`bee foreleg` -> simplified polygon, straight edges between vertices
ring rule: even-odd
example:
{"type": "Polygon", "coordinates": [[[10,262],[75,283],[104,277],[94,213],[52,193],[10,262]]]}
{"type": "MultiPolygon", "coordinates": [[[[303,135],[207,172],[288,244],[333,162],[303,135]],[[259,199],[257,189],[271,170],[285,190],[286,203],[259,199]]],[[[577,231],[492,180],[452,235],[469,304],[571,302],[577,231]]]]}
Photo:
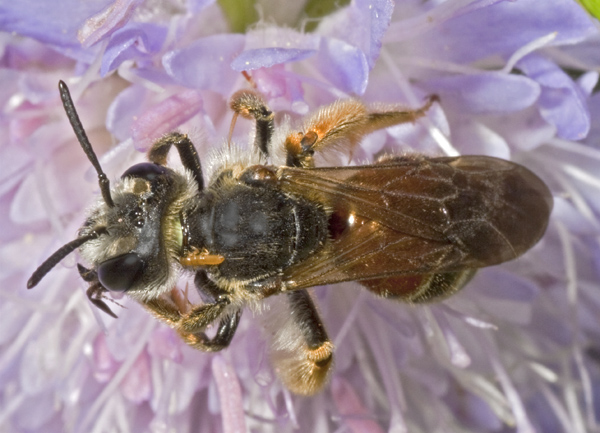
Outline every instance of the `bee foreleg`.
{"type": "MultiPolygon", "coordinates": [[[[248,119],[255,119],[256,123],[255,139],[254,143],[255,147],[261,151],[266,156],[268,156],[268,148],[274,129],[274,114],[270,110],[260,94],[254,91],[245,89],[237,92],[231,97],[230,103],[230,107],[236,114],[248,119]]],[[[232,121],[231,129],[233,129],[236,116],[232,121]]]]}
{"type": "Polygon", "coordinates": [[[97,273],[96,271],[87,268],[80,264],[77,264],[78,271],[83,280],[91,284],[85,293],[92,304],[104,312],[115,318],[117,318],[116,314],[111,310],[103,299],[106,290],[98,280],[97,273]]]}
{"type": "Polygon", "coordinates": [[[148,152],[148,160],[156,164],[166,165],[167,161],[167,155],[172,145],[176,147],[180,156],[183,166],[192,172],[200,190],[204,188],[202,172],[199,157],[195,148],[188,136],[177,132],[173,132],[164,136],[153,144],[151,148],[148,152]]]}
{"type": "Polygon", "coordinates": [[[277,333],[272,352],[272,358],[280,378],[285,385],[293,392],[304,395],[311,395],[319,391],[326,382],[333,363],[333,345],[329,339],[323,323],[309,294],[304,289],[287,293],[292,322],[285,326],[277,333]]]}

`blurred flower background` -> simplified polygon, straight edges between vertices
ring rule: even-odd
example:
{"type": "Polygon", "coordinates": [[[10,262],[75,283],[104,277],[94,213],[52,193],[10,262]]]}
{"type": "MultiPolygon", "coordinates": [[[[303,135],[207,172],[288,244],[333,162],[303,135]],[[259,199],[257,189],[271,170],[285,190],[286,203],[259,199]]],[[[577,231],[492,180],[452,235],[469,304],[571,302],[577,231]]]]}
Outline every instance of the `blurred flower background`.
{"type": "MultiPolygon", "coordinates": [[[[0,210],[0,432],[414,432],[600,432],[600,95],[597,91],[600,66],[599,22],[573,0],[377,0],[327,1],[101,0],[19,1],[0,0],[0,210]],[[272,108],[294,120],[335,99],[357,96],[368,102],[382,101],[417,106],[431,93],[442,98],[423,120],[371,134],[354,153],[353,163],[368,161],[380,153],[415,151],[430,154],[487,154],[517,161],[538,173],[554,191],[555,209],[545,238],[527,254],[514,262],[482,270],[463,291],[441,304],[415,307],[375,298],[352,283],[314,289],[325,323],[337,348],[333,379],[321,394],[310,398],[294,397],[280,385],[268,361],[265,333],[269,310],[262,316],[246,312],[230,348],[218,354],[201,353],[186,347],[170,329],[156,322],[142,308],[124,298],[111,307],[120,317],[114,320],[90,305],[75,266],[76,254],[65,259],[34,290],[26,291],[26,282],[34,269],[58,247],[75,238],[87,208],[98,195],[96,175],[77,143],[60,103],[56,84],[60,78],[68,82],[85,128],[105,170],[114,180],[163,134],[176,129],[191,136],[206,168],[211,151],[223,145],[232,118],[226,102],[233,92],[249,85],[241,72],[247,71],[272,108]]],[[[248,143],[250,122],[238,121],[233,139],[248,143]]]]}

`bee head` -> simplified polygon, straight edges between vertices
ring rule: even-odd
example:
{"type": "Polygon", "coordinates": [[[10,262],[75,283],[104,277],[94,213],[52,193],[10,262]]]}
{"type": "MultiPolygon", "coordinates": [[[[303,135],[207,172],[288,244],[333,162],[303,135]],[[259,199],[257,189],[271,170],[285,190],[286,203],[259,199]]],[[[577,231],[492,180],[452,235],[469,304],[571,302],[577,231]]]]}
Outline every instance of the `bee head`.
{"type": "Polygon", "coordinates": [[[27,288],[32,288],[57,264],[78,247],[83,258],[92,265],[92,272],[104,289],[128,293],[139,299],[154,297],[173,284],[177,277],[177,255],[180,249],[182,238],[179,214],[182,207],[189,198],[197,193],[197,188],[191,174],[176,172],[160,164],[144,163],[134,165],[124,172],[119,182],[111,189],[107,177],[102,170],[78,117],[66,85],[61,80],[59,90],[65,111],[82,148],[97,171],[102,198],[96,202],[80,231],[78,238],[61,247],[44,262],[32,275],[27,284],[27,288]]]}
{"type": "Polygon", "coordinates": [[[81,255],[96,270],[99,282],[108,290],[123,292],[144,298],[157,290],[163,291],[163,287],[176,273],[177,254],[181,246],[181,233],[179,217],[179,200],[187,185],[185,177],[166,167],[151,163],[140,163],[129,168],[110,192],[115,206],[108,206],[102,199],[97,202],[79,233],[79,237],[86,237],[101,229],[103,233],[82,244],[79,248],[81,255]]]}

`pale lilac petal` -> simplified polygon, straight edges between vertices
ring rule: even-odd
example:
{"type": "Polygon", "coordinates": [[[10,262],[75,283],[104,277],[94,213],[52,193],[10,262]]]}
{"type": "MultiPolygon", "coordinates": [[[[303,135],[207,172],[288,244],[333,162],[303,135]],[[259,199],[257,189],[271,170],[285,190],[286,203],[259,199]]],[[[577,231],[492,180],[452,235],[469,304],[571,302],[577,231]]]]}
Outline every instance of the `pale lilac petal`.
{"type": "Polygon", "coordinates": [[[187,87],[202,89],[209,89],[224,94],[229,92],[233,84],[240,76],[239,72],[235,71],[231,68],[231,61],[243,50],[244,40],[243,35],[215,35],[200,39],[184,49],[172,51],[164,55],[163,64],[166,72],[179,83],[187,87]]]}
{"type": "Polygon", "coordinates": [[[329,81],[337,86],[344,91],[353,94],[360,95],[364,93],[367,85],[369,70],[368,63],[365,54],[359,49],[341,40],[330,38],[323,38],[321,41],[320,51],[317,59],[319,70],[329,81]]]}
{"type": "MultiPolygon", "coordinates": [[[[503,139],[508,143],[511,149],[516,149],[525,151],[534,149],[545,143],[556,134],[556,128],[545,120],[540,114],[538,109],[533,106],[520,111],[518,115],[511,113],[501,114],[489,117],[482,123],[494,131],[502,134],[503,139]]],[[[497,152],[503,149],[498,149],[492,153],[498,156],[508,157],[508,154],[497,152]]],[[[480,144],[487,147],[487,143],[480,144]]],[[[455,128],[453,131],[453,138],[454,134],[455,128]]]]}
{"type": "Polygon", "coordinates": [[[273,48],[305,50],[317,50],[319,46],[321,38],[319,34],[301,32],[290,28],[285,28],[273,26],[265,26],[249,30],[245,38],[245,50],[249,50],[269,48],[273,48]]]}
{"type": "Polygon", "coordinates": [[[375,62],[379,56],[379,54],[382,44],[382,39],[389,26],[394,8],[394,2],[391,0],[378,0],[374,1],[368,0],[358,0],[356,4],[366,16],[370,15],[370,19],[369,23],[370,31],[369,46],[368,50],[364,50],[368,60],[370,67],[373,67],[375,62]]]}
{"type": "Polygon", "coordinates": [[[597,92],[588,99],[588,105],[590,112],[590,117],[596,120],[591,122],[590,129],[587,137],[582,141],[592,146],[600,147],[600,122],[596,119],[600,119],[600,92],[597,92]]]}
{"type": "Polygon", "coordinates": [[[248,71],[260,68],[268,68],[278,64],[303,60],[316,54],[316,50],[293,49],[279,48],[263,48],[261,49],[254,49],[245,51],[235,58],[231,64],[232,69],[239,72],[244,71],[248,71]]]}
{"type": "Polygon", "coordinates": [[[580,77],[576,81],[580,89],[584,92],[587,97],[591,96],[593,92],[596,85],[599,83],[600,73],[596,71],[592,71],[585,73],[580,77]]]}
{"type": "Polygon", "coordinates": [[[74,47],[77,43],[77,31],[86,19],[107,7],[111,0],[92,0],[83,2],[78,0],[55,2],[41,2],[34,0],[24,0],[16,2],[5,1],[0,4],[0,29],[5,32],[10,32],[34,38],[46,43],[66,47],[74,47]]]}
{"type": "MultiPolygon", "coordinates": [[[[448,395],[446,400],[450,406],[454,408],[454,412],[460,421],[465,424],[466,428],[476,432],[490,431],[493,432],[500,431],[502,427],[502,423],[491,409],[488,403],[483,399],[478,396],[471,393],[464,393],[460,399],[452,398],[452,394],[448,395]]],[[[461,392],[460,387],[452,390],[454,392],[461,392]]]]}
{"type": "Polygon", "coordinates": [[[411,2],[399,3],[397,6],[398,14],[403,18],[391,24],[388,31],[385,36],[384,41],[389,42],[399,41],[421,37],[435,27],[448,21],[473,12],[481,8],[485,8],[506,0],[468,0],[464,1],[443,2],[434,4],[424,10],[415,7],[411,2]]]}
{"type": "Polygon", "coordinates": [[[180,340],[174,331],[166,327],[159,327],[154,331],[153,336],[149,343],[148,351],[154,356],[160,358],[169,359],[179,364],[183,359],[182,346],[180,340]]]}
{"type": "Polygon", "coordinates": [[[203,104],[203,100],[201,94],[194,90],[189,90],[173,96],[172,96],[161,102],[136,120],[132,126],[132,132],[135,145],[138,150],[147,150],[153,142],[165,134],[175,130],[180,125],[191,118],[202,110],[203,104]]]}
{"type": "MultiPolygon", "coordinates": [[[[61,55],[57,55],[56,50],[34,39],[24,38],[20,38],[17,40],[4,41],[7,43],[0,42],[1,53],[0,56],[0,65],[3,69],[0,73],[1,75],[10,74],[15,74],[15,81],[18,80],[18,71],[27,71],[32,65],[44,65],[45,68],[51,69],[70,68],[73,61],[68,57],[61,55]]],[[[9,93],[12,94],[13,88],[6,86],[1,92],[5,94],[9,93]]]]}
{"type": "Polygon", "coordinates": [[[269,103],[272,110],[277,111],[292,111],[302,115],[307,114],[308,110],[308,106],[304,101],[304,93],[300,79],[297,75],[286,71],[285,66],[281,64],[267,69],[265,68],[258,69],[252,72],[252,79],[256,84],[258,89],[270,99],[269,103]]]}
{"type": "MultiPolygon", "coordinates": [[[[556,38],[549,44],[553,46],[577,43],[598,32],[590,16],[578,5],[570,0],[553,0],[551,5],[541,3],[537,0],[521,0],[517,1],[502,1],[450,19],[441,24],[438,31],[424,33],[415,44],[406,45],[415,55],[461,63],[467,63],[480,59],[489,57],[491,53],[508,57],[524,45],[553,32],[557,32],[556,38]],[[533,13],[537,19],[531,19],[533,13]]],[[[424,19],[429,17],[427,13],[423,13],[424,19]]],[[[396,25],[402,28],[402,21],[396,25]]],[[[431,23],[426,29],[431,29],[431,23]]]]}
{"type": "Polygon", "coordinates": [[[124,60],[141,60],[146,58],[150,59],[152,54],[157,53],[161,48],[166,38],[167,30],[165,27],[150,23],[134,23],[127,26],[114,32],[111,37],[104,54],[100,74],[104,76],[118,67],[124,60]]]}
{"type": "Polygon", "coordinates": [[[106,128],[120,141],[124,141],[131,136],[133,123],[142,113],[142,108],[145,104],[148,96],[148,90],[142,86],[136,85],[131,85],[117,95],[109,107],[106,116],[106,128]]]}
{"type": "Polygon", "coordinates": [[[28,400],[29,404],[20,408],[15,415],[15,430],[18,431],[44,430],[47,425],[47,423],[51,421],[55,411],[55,407],[53,403],[53,392],[49,389],[48,391],[36,394],[29,397],[28,400]]]}
{"type": "Polygon", "coordinates": [[[369,411],[365,409],[364,404],[351,385],[347,381],[342,378],[335,378],[332,382],[331,390],[334,403],[339,413],[343,425],[350,431],[354,433],[383,433],[384,430],[380,427],[376,421],[370,418],[369,411]]]}
{"type": "Polygon", "coordinates": [[[359,0],[334,15],[324,18],[319,25],[319,33],[345,42],[361,50],[364,54],[371,69],[379,55],[381,47],[381,40],[389,25],[394,7],[394,2],[390,0],[359,0]]]}
{"type": "Polygon", "coordinates": [[[584,138],[590,130],[590,117],[586,102],[586,97],[578,86],[559,68],[555,64],[540,56],[530,55],[520,61],[517,66],[527,75],[539,83],[542,89],[539,102],[541,115],[549,122],[556,126],[558,135],[562,138],[576,140],[584,138]]]}
{"type": "Polygon", "coordinates": [[[231,365],[220,356],[218,355],[213,358],[212,365],[212,370],[221,403],[221,415],[223,423],[223,433],[242,433],[247,431],[244,412],[242,402],[241,388],[235,371],[231,365]]]}
{"type": "Polygon", "coordinates": [[[521,110],[532,105],[538,98],[540,94],[539,85],[532,80],[519,76],[497,73],[484,73],[473,75],[457,75],[428,80],[425,84],[429,93],[434,93],[439,95],[445,108],[451,112],[458,109],[463,115],[466,109],[469,113],[509,112],[521,110]]]}
{"type": "Polygon", "coordinates": [[[153,390],[151,377],[150,360],[148,353],[146,351],[142,351],[128,372],[123,379],[120,385],[120,389],[124,397],[136,404],[139,404],[150,399],[152,395],[153,390]]]}
{"type": "Polygon", "coordinates": [[[499,299],[526,303],[532,301],[539,293],[539,287],[534,283],[500,268],[490,268],[483,271],[475,278],[482,279],[482,288],[478,290],[478,294],[499,299]],[[508,281],[510,284],[505,283],[508,281]]]}
{"type": "Polygon", "coordinates": [[[561,197],[555,197],[554,200],[553,216],[562,222],[570,232],[579,236],[592,236],[598,231],[598,221],[592,220],[592,221],[582,215],[572,203],[561,197]]]}
{"type": "Polygon", "coordinates": [[[114,2],[92,17],[86,20],[85,24],[79,29],[78,36],[79,41],[86,49],[100,40],[108,36],[126,24],[135,10],[142,2],[142,0],[114,0],[114,2]]]}
{"type": "Polygon", "coordinates": [[[186,3],[188,10],[193,13],[198,13],[200,12],[208,6],[214,4],[216,0],[190,0],[186,2],[186,3]]]}
{"type": "Polygon", "coordinates": [[[507,142],[504,137],[482,123],[465,119],[459,124],[455,125],[452,131],[452,143],[464,154],[484,154],[501,158],[510,159],[510,149],[507,142]]]}
{"type": "Polygon", "coordinates": [[[118,368],[118,363],[112,356],[108,347],[105,336],[103,334],[99,334],[94,342],[94,377],[100,382],[107,382],[114,374],[118,368]]]}
{"type": "Polygon", "coordinates": [[[32,159],[28,152],[20,146],[8,144],[9,145],[5,145],[6,156],[0,164],[0,197],[6,194],[22,181],[26,174],[25,168],[32,163],[32,159]]]}

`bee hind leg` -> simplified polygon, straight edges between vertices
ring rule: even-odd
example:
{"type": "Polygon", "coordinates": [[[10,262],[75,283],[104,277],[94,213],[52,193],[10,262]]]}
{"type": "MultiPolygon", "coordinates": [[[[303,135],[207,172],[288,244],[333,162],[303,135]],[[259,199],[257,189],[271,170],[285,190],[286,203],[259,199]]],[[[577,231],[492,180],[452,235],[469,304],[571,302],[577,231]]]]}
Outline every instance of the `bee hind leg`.
{"type": "Polygon", "coordinates": [[[321,108],[306,121],[301,131],[287,135],[285,145],[287,156],[286,166],[309,168],[314,166],[313,156],[315,152],[322,151],[332,147],[346,147],[350,155],[357,144],[361,141],[364,136],[377,130],[403,123],[412,122],[425,115],[435,101],[439,101],[438,96],[434,95],[429,97],[427,102],[419,108],[413,109],[397,106],[389,106],[381,105],[373,107],[368,107],[360,101],[355,99],[341,100],[321,108]]]}
{"type": "Polygon", "coordinates": [[[327,381],[333,364],[333,345],[329,338],[310,295],[304,289],[286,293],[292,319],[276,333],[271,353],[271,357],[281,380],[292,392],[303,395],[311,395],[320,391],[327,381]]]}

